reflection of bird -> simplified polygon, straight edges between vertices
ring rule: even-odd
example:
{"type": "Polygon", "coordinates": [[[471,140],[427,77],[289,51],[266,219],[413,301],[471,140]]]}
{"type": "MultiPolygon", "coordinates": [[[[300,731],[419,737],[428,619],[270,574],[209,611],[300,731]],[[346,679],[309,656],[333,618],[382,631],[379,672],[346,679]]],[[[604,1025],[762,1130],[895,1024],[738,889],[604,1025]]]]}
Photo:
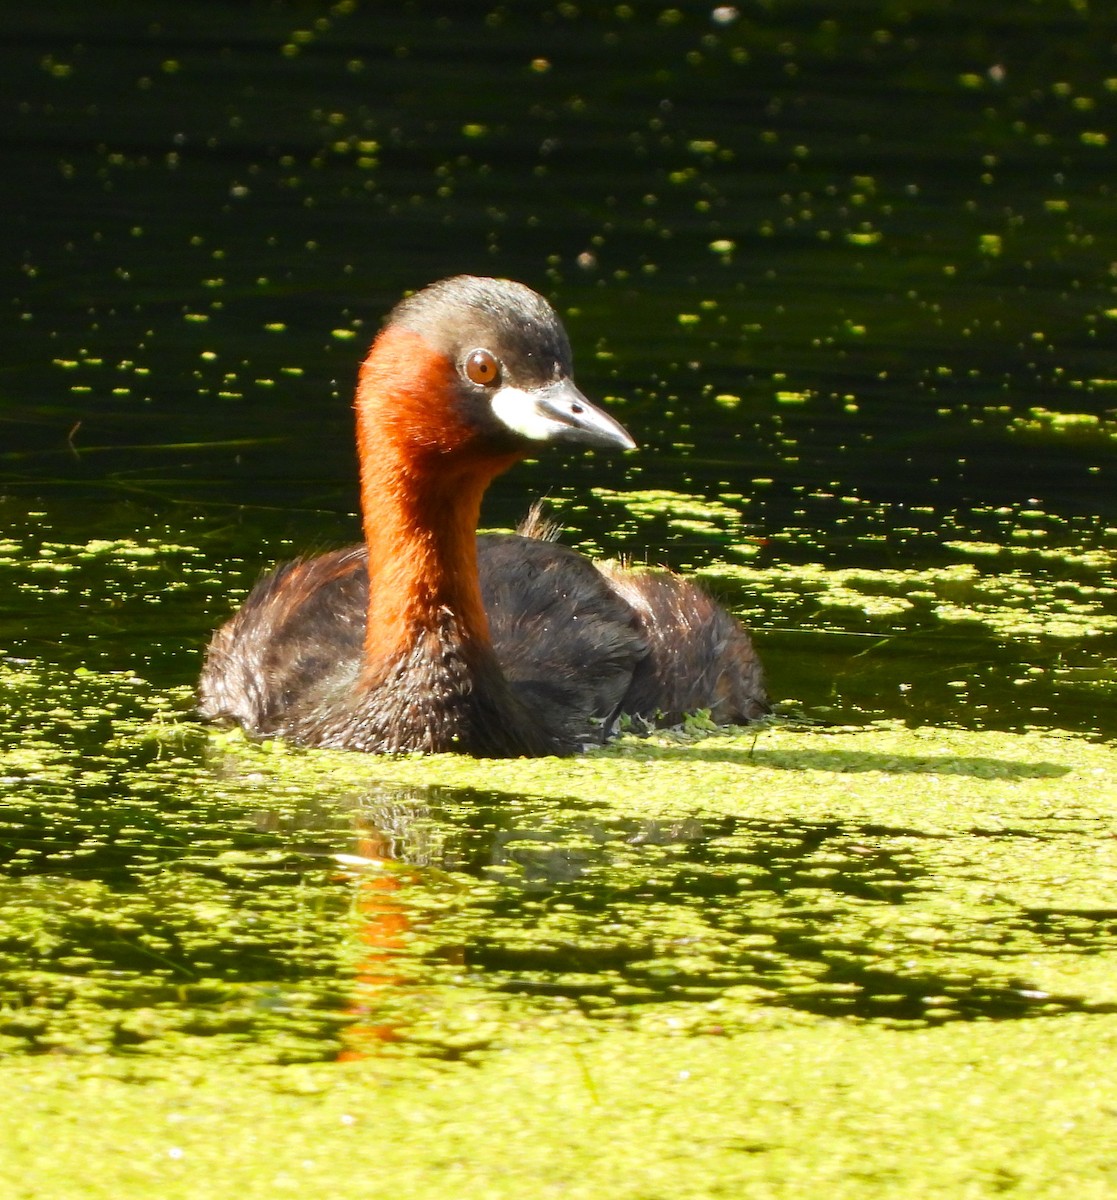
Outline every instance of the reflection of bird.
{"type": "Polygon", "coordinates": [[[528,287],[505,280],[457,277],[430,286],[396,306],[361,368],[356,401],[365,545],[283,565],[257,583],[241,610],[212,638],[200,684],[200,708],[205,717],[237,720],[250,734],[284,736],[297,743],[378,752],[459,750],[478,755],[509,756],[571,753],[621,713],[677,720],[688,711],[708,709],[718,722],[742,722],[761,716],[767,706],[759,663],[744,628],[696,587],[671,573],[598,565],[542,537],[476,534],[481,498],[490,481],[543,442],[622,450],[634,446],[624,428],[580,394],[572,381],[570,344],[553,309],[528,287]]]}

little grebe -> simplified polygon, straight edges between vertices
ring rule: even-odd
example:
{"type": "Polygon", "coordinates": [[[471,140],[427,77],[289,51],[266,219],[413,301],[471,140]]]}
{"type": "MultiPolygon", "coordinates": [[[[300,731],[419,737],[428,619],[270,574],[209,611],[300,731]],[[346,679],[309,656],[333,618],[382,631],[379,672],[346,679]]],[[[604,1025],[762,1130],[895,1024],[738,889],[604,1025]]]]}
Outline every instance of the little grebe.
{"type": "Polygon", "coordinates": [[[434,284],[396,305],[361,368],[355,402],[365,545],[284,564],[262,579],[210,643],[200,683],[200,711],[206,718],[238,721],[251,735],[284,737],[299,744],[380,752],[457,750],[480,756],[571,754],[590,739],[601,740],[621,713],[670,722],[703,708],[719,723],[746,723],[768,711],[761,668],[745,629],[696,586],[667,571],[641,571],[594,563],[542,536],[476,535],[482,495],[493,478],[544,442],[623,450],[635,446],[625,429],[581,394],[571,379],[571,349],[561,322],[545,299],[516,282],[463,276],[434,284]]]}

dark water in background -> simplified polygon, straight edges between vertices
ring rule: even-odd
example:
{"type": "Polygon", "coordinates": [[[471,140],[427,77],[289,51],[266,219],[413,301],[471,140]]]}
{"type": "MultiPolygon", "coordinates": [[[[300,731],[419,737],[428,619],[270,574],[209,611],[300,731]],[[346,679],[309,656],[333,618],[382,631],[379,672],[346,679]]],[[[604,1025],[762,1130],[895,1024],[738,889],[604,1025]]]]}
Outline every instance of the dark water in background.
{"type": "MultiPolygon", "coordinates": [[[[1107,133],[1117,97],[1113,26],[1055,0],[1044,4],[798,4],[741,8],[547,5],[7,5],[3,15],[4,226],[11,301],[4,314],[0,466],[7,513],[47,510],[56,537],[204,536],[223,583],[160,608],[149,647],[121,628],[111,666],[136,658],[162,681],[191,679],[198,645],[238,591],[283,547],[337,544],[355,535],[349,396],[356,363],[383,312],[404,290],[457,271],[510,275],[544,290],[567,316],[584,390],[615,403],[643,449],[625,461],[548,458],[497,483],[486,519],[508,525],[537,493],[580,502],[563,519],[604,549],[684,566],[723,560],[723,540],[653,521],[638,531],[587,496],[592,486],[743,496],[735,537],[762,540],[761,563],[910,568],[952,560],[945,539],[1009,542],[1023,519],[1048,547],[1111,548],[1113,427],[1082,437],[1019,436],[1011,424],[1034,408],[1109,416],[1114,400],[1114,151],[1107,133]]],[[[766,604],[723,584],[757,629],[779,694],[821,705],[837,673],[843,713],[912,713],[896,686],[930,659],[955,658],[948,679],[978,662],[988,690],[1023,663],[1073,660],[1097,685],[1099,639],[1011,648],[923,622],[883,655],[849,669],[863,645],[809,605],[766,604]]],[[[1096,692],[1048,697],[1055,722],[1095,726],[1096,692]]],[[[45,650],[20,624],[47,615],[39,595],[29,613],[8,610],[7,636],[34,658],[45,650]]],[[[83,641],[81,616],[61,606],[48,615],[94,661],[106,650],[83,641]]],[[[958,719],[952,693],[925,688],[919,719],[958,719]]],[[[1080,579],[1112,609],[1110,571],[1080,579]]],[[[987,702],[978,720],[1004,721],[1012,696],[987,702]]]]}
{"type": "MultiPolygon", "coordinates": [[[[534,496],[551,495],[574,542],[708,572],[713,585],[753,626],[777,695],[826,720],[887,716],[991,728],[1058,727],[1112,735],[1117,467],[1117,219],[1114,215],[1117,29],[1099,7],[1060,2],[765,3],[740,6],[482,3],[117,3],[7,3],[0,14],[0,239],[6,283],[0,337],[0,657],[49,678],[53,667],[135,672],[156,692],[193,681],[208,632],[276,556],[350,541],[358,532],[349,398],[357,362],[384,312],[405,290],[458,271],[514,276],[551,296],[569,324],[582,389],[607,402],[642,445],[625,459],[547,456],[496,482],[485,512],[489,524],[512,524],[534,496]],[[853,602],[823,603],[820,583],[853,570],[853,602]],[[677,492],[664,511],[642,513],[632,492],[677,492]],[[690,510],[695,498],[725,504],[708,520],[690,510]]],[[[294,857],[317,838],[334,849],[351,841],[351,814],[285,798],[270,817],[196,762],[187,784],[148,745],[105,749],[113,680],[90,684],[83,723],[29,702],[21,717],[37,744],[78,744],[88,773],[73,787],[49,775],[22,791],[9,849],[35,895],[21,895],[56,963],[92,961],[118,981],[120,1006],[179,1003],[173,956],[226,987],[276,978],[333,979],[336,920],[349,901],[294,857]],[[314,946],[288,928],[295,882],[314,905],[314,946]],[[148,930],[161,958],[117,935],[118,918],[148,930]],[[99,934],[73,916],[85,904],[109,914],[99,934]],[[238,913],[258,907],[252,951],[238,913]],[[275,871],[234,857],[276,853],[275,871]]],[[[684,859],[698,881],[673,892],[670,904],[709,908],[703,845],[733,835],[782,897],[796,858],[835,848],[855,889],[862,842],[898,843],[869,872],[907,881],[906,831],[706,826],[634,836],[622,817],[599,829],[557,812],[532,815],[531,827],[542,891],[590,896],[567,845],[597,840],[621,873],[684,859]]],[[[481,875],[525,825],[509,798],[433,792],[380,805],[435,817],[471,850],[447,866],[481,875]]],[[[495,982],[535,962],[492,941],[523,942],[515,888],[455,919],[495,982]]],[[[537,961],[539,992],[579,993],[563,972],[606,992],[631,946],[567,961],[565,947],[592,942],[594,914],[537,961]]],[[[913,998],[950,988],[937,978],[873,979],[876,946],[868,934],[866,989],[913,998]]],[[[968,990],[973,1011],[996,1016],[1021,1005],[997,982],[968,990]]],[[[811,917],[793,917],[788,978],[795,982],[811,917]]],[[[48,994],[45,972],[24,985],[17,954],[12,996],[48,994]]],[[[345,1005],[327,981],[318,1010],[345,1005]]],[[[703,966],[694,995],[718,984],[703,966]]],[[[422,970],[456,970],[436,954],[422,970]]],[[[121,1026],[123,1045],[150,1036],[121,1026]]]]}
{"type": "MultiPolygon", "coordinates": [[[[1113,547],[1113,425],[1079,436],[1022,436],[1011,424],[1034,408],[1109,417],[1115,401],[1114,113],[1117,29],[1105,18],[1054,0],[1035,4],[558,5],[435,4],[6,6],[3,16],[4,241],[11,299],[4,312],[0,468],[6,511],[47,510],[56,537],[131,536],[142,529],[207,538],[224,585],[159,613],[177,653],[125,640],[116,656],[153,658],[159,679],[189,680],[203,633],[287,539],[300,547],[339,543],[356,533],[349,400],[356,363],[383,312],[404,290],[457,271],[510,275],[544,290],[567,316],[584,390],[611,397],[643,448],[623,461],[547,458],[498,482],[486,515],[507,525],[540,492],[579,502],[563,519],[602,548],[689,567],[724,559],[723,540],[653,521],[638,531],[587,496],[591,486],[744,496],[734,537],[762,540],[761,563],[908,568],[957,560],[941,543],[959,538],[1004,543],[1041,525],[1044,549],[1113,547]]],[[[724,585],[760,633],[779,694],[820,704],[819,686],[859,650],[824,613],[750,598],[724,585]]],[[[992,664],[1003,648],[929,624],[884,656],[944,656],[992,664]]],[[[840,701],[850,713],[910,712],[895,690],[903,663],[872,664],[840,701]]],[[[1008,659],[1045,662],[1069,652],[1094,671],[1100,638],[1048,648],[1034,638],[1008,659]]],[[[1093,725],[1091,697],[1061,696],[1055,722],[1093,725]]],[[[917,716],[957,719],[951,694],[935,690],[917,716]]],[[[1084,582],[1114,611],[1109,570],[1084,582]]],[[[59,611],[53,617],[81,642],[81,617],[59,611]]],[[[9,612],[7,636],[21,643],[19,611],[9,612]]]]}

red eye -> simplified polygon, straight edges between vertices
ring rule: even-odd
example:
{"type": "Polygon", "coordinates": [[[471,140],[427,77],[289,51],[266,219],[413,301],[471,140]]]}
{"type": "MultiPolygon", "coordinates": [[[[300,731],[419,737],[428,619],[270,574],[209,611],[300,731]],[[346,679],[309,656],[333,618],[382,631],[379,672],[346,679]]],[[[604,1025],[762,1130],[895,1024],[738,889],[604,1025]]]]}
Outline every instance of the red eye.
{"type": "Polygon", "coordinates": [[[484,349],[473,350],[467,357],[464,366],[466,376],[472,383],[484,386],[490,386],[500,382],[500,365],[492,353],[484,349]]]}

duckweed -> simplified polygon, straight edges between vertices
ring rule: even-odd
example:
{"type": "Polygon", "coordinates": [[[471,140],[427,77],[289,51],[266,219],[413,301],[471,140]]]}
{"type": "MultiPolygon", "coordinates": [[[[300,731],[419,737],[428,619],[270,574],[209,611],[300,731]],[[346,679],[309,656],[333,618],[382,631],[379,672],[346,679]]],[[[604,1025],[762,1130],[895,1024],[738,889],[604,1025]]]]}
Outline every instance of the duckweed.
{"type": "Polygon", "coordinates": [[[15,1197],[493,1196],[1110,1196],[1114,1179],[1114,633],[1112,156],[1103,118],[1115,89],[1099,5],[977,3],[952,23],[930,5],[671,8],[422,4],[397,11],[341,0],[328,6],[208,6],[204,29],[171,5],[147,5],[144,23],[104,5],[93,41],[67,3],[44,7],[4,41],[4,75],[20,117],[5,214],[19,244],[0,428],[0,1051],[0,1192],[15,1197]],[[691,568],[754,629],[781,716],[753,730],[716,730],[701,713],[673,731],[633,730],[573,761],[500,762],[312,754],[197,725],[190,690],[206,635],[272,561],[356,536],[349,393],[365,336],[403,291],[460,268],[524,278],[567,313],[582,388],[616,406],[641,453],[532,461],[495,484],[485,520],[512,528],[533,495],[548,495],[570,538],[634,560],[691,568]]]}
{"type": "MultiPolygon", "coordinates": [[[[688,1095],[709,1115],[684,1138],[728,1187],[753,1179],[847,1178],[859,1163],[900,1170],[900,1144],[913,1137],[927,1153],[903,1154],[903,1178],[955,1187],[984,1153],[1003,1162],[1027,1106],[1032,1130],[1114,1102],[1104,1069],[1117,1008],[1113,747],[1053,731],[1022,736],[900,726],[814,727],[779,722],[750,730],[684,729],[619,740],[578,760],[477,762],[452,756],[384,758],[290,750],[196,727],[183,694],[166,720],[167,698],[134,677],[5,669],[2,684],[22,715],[0,730],[4,842],[12,853],[0,895],[0,1026],[9,1089],[22,1103],[4,1108],[1,1169],[48,1187],[99,1160],[91,1195],[128,1195],[134,1171],[168,1195],[196,1195],[201,1177],[250,1190],[299,1178],[375,1119],[380,1183],[412,1187],[411,1130],[424,1128],[423,1179],[497,1179],[495,1196],[524,1187],[506,1140],[522,1127],[543,1148],[531,1171],[565,1174],[607,1126],[615,1159],[641,1161],[617,1195],[646,1178],[648,1131],[658,1128],[655,1162],[683,1137],[688,1095]],[[453,1168],[430,1161],[430,1138],[452,1147],[462,1118],[458,1061],[471,1062],[469,1127],[485,1144],[453,1168]],[[238,1142],[216,1162],[216,1125],[284,1125],[284,1138],[238,1142]],[[98,1107],[97,1139],[129,1146],[128,1157],[105,1162],[82,1129],[90,1103],[98,1107]],[[1026,1105],[1038,1072],[1046,1079],[1043,1115],[1026,1105]],[[978,1098],[982,1128],[957,1123],[978,1098]],[[964,1138],[962,1158],[936,1150],[964,1138]]],[[[1099,1116],[1075,1133],[1076,1169],[1087,1182],[1106,1169],[1099,1116]]],[[[1065,1130],[1057,1161],[1036,1152],[1020,1166],[1041,1187],[1066,1167],[1065,1130]]],[[[364,1194],[366,1179],[333,1181],[334,1194],[364,1194]]],[[[601,1195],[600,1171],[583,1193],[601,1195]]]]}

